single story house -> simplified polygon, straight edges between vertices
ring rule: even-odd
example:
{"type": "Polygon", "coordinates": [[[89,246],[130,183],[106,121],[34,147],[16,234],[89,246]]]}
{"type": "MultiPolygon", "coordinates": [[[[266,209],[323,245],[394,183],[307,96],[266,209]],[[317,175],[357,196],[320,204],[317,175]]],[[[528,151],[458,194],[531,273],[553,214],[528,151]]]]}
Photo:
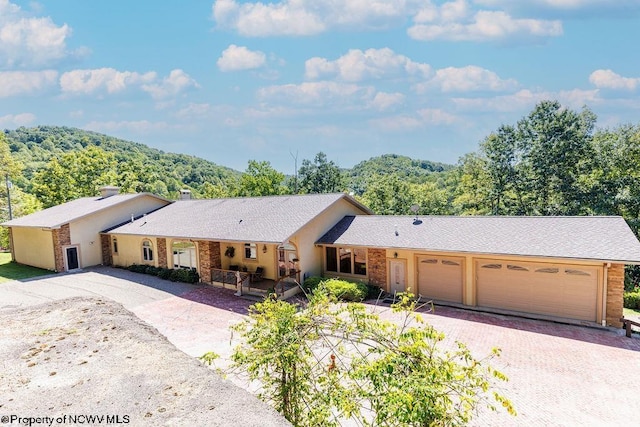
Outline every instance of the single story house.
{"type": "Polygon", "coordinates": [[[100,231],[133,218],[158,209],[171,203],[170,201],[149,193],[133,194],[119,194],[118,187],[102,187],[100,197],[91,197],[81,198],[3,223],[2,226],[8,227],[11,245],[12,259],[19,263],[59,272],[67,271],[103,263],[100,231]]]}
{"type": "Polygon", "coordinates": [[[103,236],[110,240],[110,249],[104,252],[105,263],[121,266],[144,264],[160,267],[197,269],[203,282],[217,282],[216,278],[221,272],[236,269],[254,272],[260,267],[262,277],[274,281],[295,272],[299,278],[321,274],[322,252],[314,243],[345,216],[371,214],[370,210],[345,193],[198,200],[190,199],[186,192],[181,199],[159,210],[104,232],[103,236]]]}
{"type": "Polygon", "coordinates": [[[409,290],[423,298],[442,303],[531,316],[621,326],[625,264],[640,264],[640,243],[622,217],[515,217],[481,216],[451,217],[377,216],[346,193],[192,200],[188,191],[182,191],[181,200],[171,202],[149,194],[118,195],[112,187],[102,197],[80,199],[2,224],[11,229],[13,259],[20,263],[61,271],[99,264],[122,266],[138,264],[160,267],[197,269],[203,283],[224,283],[230,270],[246,271],[274,281],[293,275],[300,281],[311,275],[336,276],[374,284],[391,293],[409,290]]]}
{"type": "Polygon", "coordinates": [[[315,243],[323,247],[323,275],[358,279],[376,284],[392,293],[409,289],[415,294],[435,301],[466,307],[477,307],[529,314],[536,317],[562,318],[621,327],[624,264],[640,264],[640,244],[622,217],[591,216],[573,217],[429,216],[420,218],[408,216],[346,216],[315,243]]]}

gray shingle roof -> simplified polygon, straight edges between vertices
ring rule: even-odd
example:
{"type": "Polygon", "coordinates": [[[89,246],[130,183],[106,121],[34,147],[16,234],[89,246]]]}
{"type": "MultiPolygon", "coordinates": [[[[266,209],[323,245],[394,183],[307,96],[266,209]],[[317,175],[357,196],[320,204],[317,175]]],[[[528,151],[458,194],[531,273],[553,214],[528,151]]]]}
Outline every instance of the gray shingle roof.
{"type": "Polygon", "coordinates": [[[157,196],[147,193],[141,193],[137,194],[120,194],[104,198],[100,197],[90,197],[82,198],[71,201],[36,212],[32,214],[5,222],[0,225],[7,226],[12,226],[51,228],[55,228],[67,223],[77,220],[91,214],[140,197],[155,197],[161,200],[165,200],[157,196]]]}
{"type": "Polygon", "coordinates": [[[456,217],[436,216],[421,217],[417,223],[411,216],[346,216],[316,243],[330,245],[417,249],[428,251],[457,252],[491,254],[532,256],[640,263],[640,243],[622,218],[589,216],[577,217],[515,217],[481,216],[456,217]]]}
{"type": "Polygon", "coordinates": [[[286,240],[319,214],[341,199],[345,199],[366,212],[366,208],[347,195],[341,193],[335,194],[297,195],[201,200],[180,200],[146,216],[111,230],[109,234],[122,234],[208,239],[224,241],[234,241],[280,243],[286,240]]]}

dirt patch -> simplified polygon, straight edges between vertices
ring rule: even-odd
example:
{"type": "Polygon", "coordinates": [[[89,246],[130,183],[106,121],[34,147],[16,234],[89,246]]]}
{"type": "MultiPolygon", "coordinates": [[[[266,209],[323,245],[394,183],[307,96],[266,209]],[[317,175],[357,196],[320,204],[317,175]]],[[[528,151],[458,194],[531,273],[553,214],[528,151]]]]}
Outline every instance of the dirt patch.
{"type": "Polygon", "coordinates": [[[191,357],[178,350],[155,329],[140,320],[117,303],[105,299],[71,298],[30,308],[0,313],[0,364],[0,416],[65,418],[65,425],[73,425],[68,417],[103,416],[102,423],[98,417],[92,424],[84,418],[77,418],[76,424],[92,425],[107,424],[107,416],[111,421],[136,426],[195,425],[220,426],[284,426],[289,424],[276,412],[245,391],[226,381],[191,357]]]}

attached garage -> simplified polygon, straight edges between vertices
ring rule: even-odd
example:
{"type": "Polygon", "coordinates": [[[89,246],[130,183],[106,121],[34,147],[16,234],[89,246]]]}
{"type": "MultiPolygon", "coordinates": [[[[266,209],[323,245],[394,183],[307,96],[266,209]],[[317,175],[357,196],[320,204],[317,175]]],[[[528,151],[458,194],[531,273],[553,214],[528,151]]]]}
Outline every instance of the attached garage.
{"type": "Polygon", "coordinates": [[[599,287],[599,278],[602,274],[602,268],[591,266],[518,262],[495,259],[476,261],[477,283],[477,306],[494,308],[595,322],[597,318],[599,287]]]}
{"type": "Polygon", "coordinates": [[[553,217],[460,216],[381,216],[346,217],[325,234],[316,244],[321,245],[368,248],[369,252],[385,250],[386,258],[369,256],[366,272],[371,283],[386,283],[385,291],[396,291],[396,274],[386,270],[406,264],[408,270],[406,289],[437,302],[449,302],[482,309],[511,311],[535,317],[565,319],[570,322],[621,326],[620,319],[623,315],[624,265],[640,265],[640,243],[623,218],[591,216],[553,217]]]}
{"type": "Polygon", "coordinates": [[[433,256],[420,256],[417,258],[418,272],[418,295],[440,301],[459,303],[463,303],[463,272],[464,258],[433,256]]]}

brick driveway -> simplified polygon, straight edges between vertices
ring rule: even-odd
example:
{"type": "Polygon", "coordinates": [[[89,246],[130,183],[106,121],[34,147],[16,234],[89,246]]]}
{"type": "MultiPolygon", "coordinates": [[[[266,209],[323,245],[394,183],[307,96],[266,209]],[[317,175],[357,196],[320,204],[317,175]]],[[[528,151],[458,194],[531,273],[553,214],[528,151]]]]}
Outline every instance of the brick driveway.
{"type": "MultiPolygon", "coordinates": [[[[477,358],[489,354],[492,347],[500,347],[503,355],[491,363],[510,378],[509,382],[501,385],[504,394],[512,400],[519,414],[514,418],[504,414],[483,413],[474,421],[474,425],[485,426],[633,426],[640,425],[640,407],[637,399],[640,395],[640,337],[626,338],[622,330],[588,328],[440,307],[435,312],[424,315],[427,321],[447,335],[446,346],[457,340],[465,342],[477,358]]],[[[23,306],[74,295],[101,295],[114,299],[156,328],[181,350],[196,357],[211,349],[224,356],[230,355],[230,334],[228,326],[241,320],[252,302],[235,297],[232,291],[209,287],[176,284],[145,276],[112,269],[102,268],[91,272],[61,276],[21,283],[15,282],[0,285],[0,309],[23,306]]],[[[385,306],[378,309],[384,317],[393,316],[385,306]]]]}

